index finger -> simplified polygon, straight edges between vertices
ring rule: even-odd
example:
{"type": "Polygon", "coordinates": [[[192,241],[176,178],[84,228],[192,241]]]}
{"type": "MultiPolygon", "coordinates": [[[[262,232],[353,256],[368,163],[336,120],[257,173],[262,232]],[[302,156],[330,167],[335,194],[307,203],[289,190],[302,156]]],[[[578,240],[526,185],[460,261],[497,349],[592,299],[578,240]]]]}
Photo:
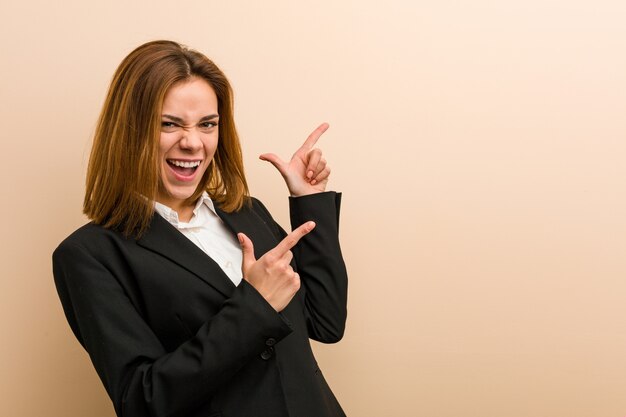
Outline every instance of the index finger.
{"type": "Polygon", "coordinates": [[[323,133],[329,128],[329,124],[327,123],[323,123],[315,129],[307,138],[303,144],[301,148],[304,149],[308,150],[312,148],[323,133]]]}
{"type": "Polygon", "coordinates": [[[299,242],[299,240],[315,228],[316,224],[312,221],[309,221],[301,225],[286,236],[272,251],[278,256],[282,256],[299,242]]]}

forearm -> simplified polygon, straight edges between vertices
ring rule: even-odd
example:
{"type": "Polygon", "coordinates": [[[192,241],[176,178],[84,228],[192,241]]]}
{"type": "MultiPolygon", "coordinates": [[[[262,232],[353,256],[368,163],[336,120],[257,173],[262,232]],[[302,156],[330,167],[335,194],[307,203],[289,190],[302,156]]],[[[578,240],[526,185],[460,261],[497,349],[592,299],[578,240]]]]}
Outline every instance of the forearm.
{"type": "Polygon", "coordinates": [[[341,339],[344,332],[347,313],[347,272],[342,256],[338,236],[338,223],[340,207],[341,195],[333,192],[327,192],[296,198],[290,198],[290,215],[292,227],[296,227],[305,221],[312,220],[316,222],[315,230],[303,238],[294,249],[294,254],[305,294],[305,302],[309,335],[312,339],[327,343],[332,343],[341,339]]]}

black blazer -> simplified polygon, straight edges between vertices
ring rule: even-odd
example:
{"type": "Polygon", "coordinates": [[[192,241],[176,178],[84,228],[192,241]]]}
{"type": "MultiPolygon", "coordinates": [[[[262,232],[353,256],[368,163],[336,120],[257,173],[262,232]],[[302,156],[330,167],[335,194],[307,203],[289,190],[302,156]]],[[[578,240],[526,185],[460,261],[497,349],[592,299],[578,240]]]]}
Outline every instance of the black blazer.
{"type": "MultiPolygon", "coordinates": [[[[317,417],[345,415],[325,381],[312,354],[309,338],[325,343],[333,343],[342,339],[346,316],[347,276],[338,241],[340,194],[328,192],[290,199],[291,224],[294,228],[308,220],[314,220],[318,226],[294,247],[294,266],[301,278],[301,288],[286,309],[278,314],[246,280],[236,287],[213,260],[159,215],[154,215],[149,229],[140,239],[126,238],[118,232],[92,224],[85,225],[62,242],[53,254],[53,270],[58,293],[71,329],[87,351],[113,403],[118,416],[222,417],[317,417]]],[[[233,233],[243,232],[253,241],[257,259],[277,244],[286,234],[257,199],[252,199],[252,206],[230,214],[216,210],[233,233]]]]}

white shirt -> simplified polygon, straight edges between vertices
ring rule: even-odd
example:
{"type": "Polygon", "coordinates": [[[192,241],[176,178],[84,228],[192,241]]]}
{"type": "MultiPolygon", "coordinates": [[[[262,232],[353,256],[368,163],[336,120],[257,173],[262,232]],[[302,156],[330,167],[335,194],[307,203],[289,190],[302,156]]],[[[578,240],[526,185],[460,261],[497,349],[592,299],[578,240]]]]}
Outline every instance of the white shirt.
{"type": "Polygon", "coordinates": [[[212,201],[205,191],[196,204],[190,222],[180,222],[176,211],[160,203],[155,202],[155,211],[176,228],[215,261],[228,276],[237,287],[242,279],[242,252],[239,242],[232,232],[223,222],[216,212],[212,201]]]}

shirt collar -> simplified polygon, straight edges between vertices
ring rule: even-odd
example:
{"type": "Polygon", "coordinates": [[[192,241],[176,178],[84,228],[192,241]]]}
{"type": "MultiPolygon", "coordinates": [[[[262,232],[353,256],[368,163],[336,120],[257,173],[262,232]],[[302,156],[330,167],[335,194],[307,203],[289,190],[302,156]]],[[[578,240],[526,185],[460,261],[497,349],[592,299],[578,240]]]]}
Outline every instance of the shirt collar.
{"type": "MultiPolygon", "coordinates": [[[[185,223],[179,221],[178,214],[176,211],[165,205],[161,203],[155,201],[154,204],[155,211],[171,224],[177,227],[182,223],[185,223]]],[[[217,216],[217,213],[214,206],[213,202],[206,191],[198,198],[194,208],[192,217],[188,224],[192,223],[195,217],[197,217],[199,209],[204,205],[213,213],[217,216]]]]}

